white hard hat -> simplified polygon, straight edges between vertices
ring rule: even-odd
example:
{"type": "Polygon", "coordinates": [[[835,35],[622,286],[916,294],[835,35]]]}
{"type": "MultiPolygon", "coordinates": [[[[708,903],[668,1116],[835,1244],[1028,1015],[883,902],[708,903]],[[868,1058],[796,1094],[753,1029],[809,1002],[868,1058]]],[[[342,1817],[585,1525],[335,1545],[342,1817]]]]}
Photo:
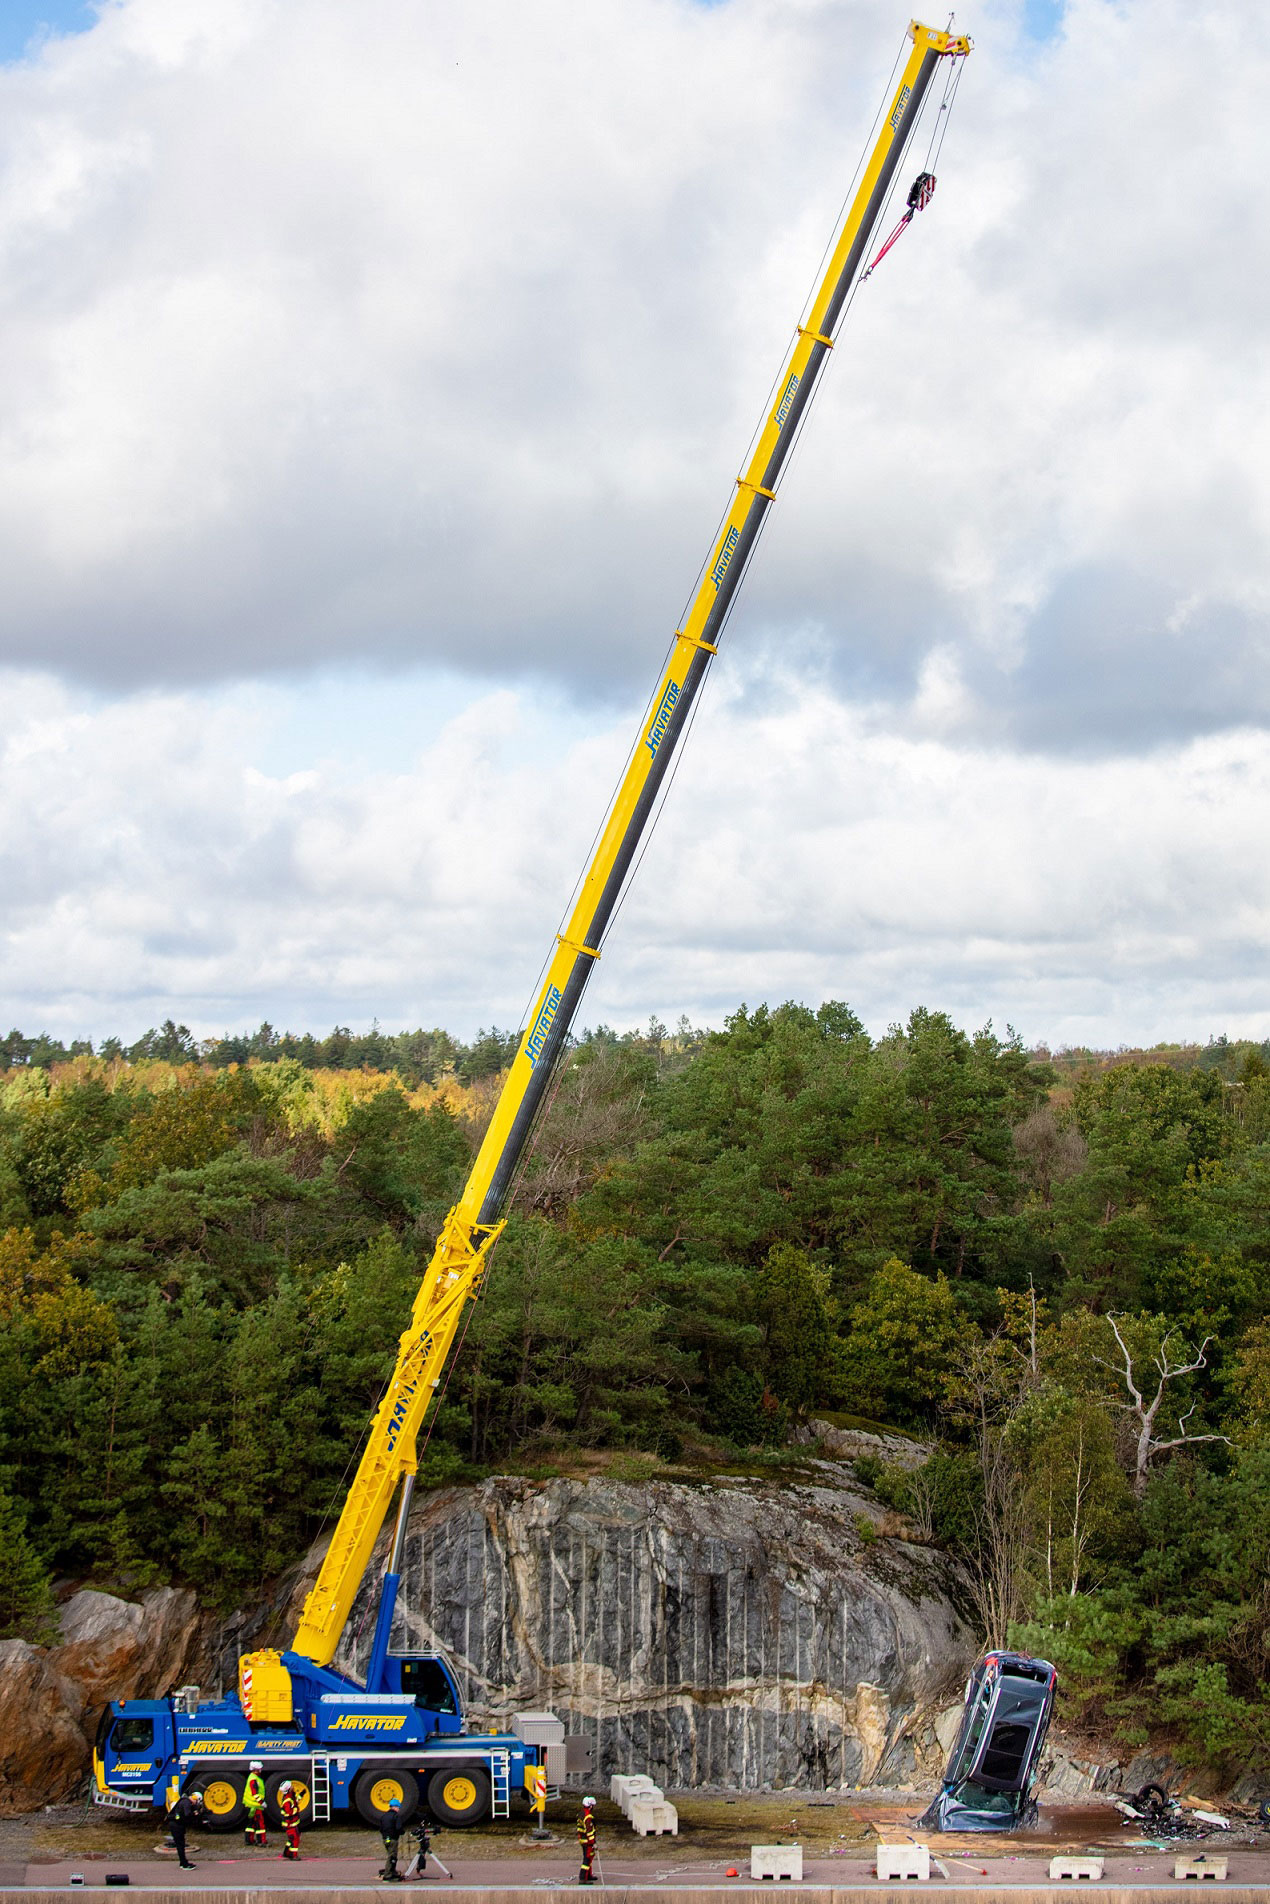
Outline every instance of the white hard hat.
{"type": "Polygon", "coordinates": [[[262,1760],[254,1759],[250,1762],[249,1771],[260,1771],[263,1769],[262,1760]]]}
{"type": "Polygon", "coordinates": [[[584,1807],[594,1807],[596,1803],[595,1796],[588,1795],[583,1798],[583,1803],[584,1807]]]}
{"type": "Polygon", "coordinates": [[[290,1780],[286,1780],[280,1785],[279,1790],[280,1794],[290,1794],[293,1790],[293,1785],[290,1780]]]}

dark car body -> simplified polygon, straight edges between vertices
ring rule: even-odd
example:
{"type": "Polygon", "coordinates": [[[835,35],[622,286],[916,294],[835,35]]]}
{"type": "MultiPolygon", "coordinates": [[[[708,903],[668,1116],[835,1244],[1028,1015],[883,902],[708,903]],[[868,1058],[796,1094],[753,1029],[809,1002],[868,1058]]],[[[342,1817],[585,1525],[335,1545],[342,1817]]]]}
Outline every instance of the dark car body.
{"type": "Polygon", "coordinates": [[[1036,1815],[1031,1793],[1050,1718],[1057,1679],[1056,1668],[1046,1660],[1003,1652],[987,1653],[973,1668],[967,1683],[963,1716],[939,1793],[921,1822],[938,1830],[1010,1830],[1036,1815]]]}

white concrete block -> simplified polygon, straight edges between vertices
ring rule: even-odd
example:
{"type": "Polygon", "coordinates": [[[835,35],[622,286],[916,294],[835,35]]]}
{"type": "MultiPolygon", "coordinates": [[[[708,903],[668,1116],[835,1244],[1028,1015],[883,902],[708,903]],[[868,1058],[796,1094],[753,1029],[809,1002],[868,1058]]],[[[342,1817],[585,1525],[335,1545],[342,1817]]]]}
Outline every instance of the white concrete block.
{"type": "Polygon", "coordinates": [[[928,1880],[930,1876],[930,1853],[928,1845],[915,1843],[891,1845],[879,1843],[876,1849],[875,1869],[877,1877],[884,1880],[928,1880]]]}
{"type": "Polygon", "coordinates": [[[1227,1877],[1228,1861],[1225,1855],[1199,1855],[1194,1857],[1177,1857],[1174,1866],[1174,1879],[1179,1880],[1200,1880],[1209,1879],[1224,1881],[1227,1877]]]}
{"type": "Polygon", "coordinates": [[[678,1835],[677,1809],[658,1792],[655,1796],[644,1793],[636,1795],[629,1800],[628,1815],[633,1829],[641,1836],[669,1834],[678,1835]]]}
{"type": "Polygon", "coordinates": [[[610,1795],[614,1802],[625,1812],[629,1812],[629,1803],[635,1795],[661,1794],[649,1775],[628,1775],[614,1775],[611,1780],[610,1795]]]}
{"type": "Polygon", "coordinates": [[[1104,1859],[1096,1856],[1056,1856],[1050,1861],[1049,1872],[1050,1880],[1101,1880],[1104,1869],[1104,1859]]]}
{"type": "Polygon", "coordinates": [[[801,1881],[803,1877],[803,1855],[801,1845],[751,1845],[751,1879],[790,1880],[801,1881]]]}

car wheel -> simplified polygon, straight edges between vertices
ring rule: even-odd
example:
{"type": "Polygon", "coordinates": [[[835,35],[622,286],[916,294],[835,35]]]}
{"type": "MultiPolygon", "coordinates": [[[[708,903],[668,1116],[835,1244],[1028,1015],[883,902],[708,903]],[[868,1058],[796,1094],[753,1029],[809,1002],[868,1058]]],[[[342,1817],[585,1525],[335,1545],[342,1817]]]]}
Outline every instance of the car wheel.
{"type": "Polygon", "coordinates": [[[475,1765],[443,1768],[433,1773],[427,1789],[428,1808],[440,1822],[453,1826],[471,1826],[483,1822],[490,1812],[491,1790],[489,1776],[483,1768],[475,1765]]]}
{"type": "Polygon", "coordinates": [[[418,1781],[409,1770],[387,1768],[366,1770],[360,1775],[354,1790],[354,1801],[357,1811],[366,1823],[380,1830],[389,1820],[394,1800],[398,1801],[399,1819],[403,1826],[409,1823],[418,1809],[419,1795],[418,1781]]]}
{"type": "Polygon", "coordinates": [[[204,1824],[212,1832],[228,1832],[241,1825],[245,1817],[243,1798],[245,1779],[244,1774],[218,1769],[201,1774],[191,1782],[189,1789],[201,1793],[203,1800],[204,1824]]]}

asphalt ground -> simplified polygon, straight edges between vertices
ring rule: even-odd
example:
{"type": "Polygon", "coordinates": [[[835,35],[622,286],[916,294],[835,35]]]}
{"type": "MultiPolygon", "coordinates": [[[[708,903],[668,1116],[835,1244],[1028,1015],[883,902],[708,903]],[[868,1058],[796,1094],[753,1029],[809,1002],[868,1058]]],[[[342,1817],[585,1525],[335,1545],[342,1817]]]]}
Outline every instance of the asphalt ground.
{"type": "MultiPolygon", "coordinates": [[[[916,1826],[922,1801],[847,1794],[759,1795],[739,1798],[693,1794],[678,1796],[680,1836],[638,1839],[616,1807],[603,1800],[597,1809],[598,1871],[609,1898],[626,1890],[691,1891],[695,1904],[707,1904],[707,1893],[759,1888],[748,1879],[750,1844],[800,1842],[805,1857],[802,1890],[821,1904],[850,1904],[853,1897],[899,1899],[907,1887],[879,1882],[872,1873],[876,1842],[929,1842],[933,1880],[912,1890],[956,1892],[959,1904],[1018,1890],[1057,1899],[1077,1885],[1052,1886],[1047,1870],[1053,1854],[1095,1852],[1106,1859],[1101,1893],[1132,1891],[1139,1904],[1147,1892],[1207,1889],[1173,1879],[1174,1859],[1206,1851],[1227,1856],[1226,1904],[1245,1894],[1270,1902],[1270,1836],[1245,1819],[1203,1841],[1148,1841],[1108,1803],[1045,1807],[1035,1832],[970,1837],[924,1833],[916,1826]]],[[[155,1816],[137,1818],[69,1807],[0,1821],[0,1890],[73,1894],[72,1873],[81,1874],[85,1888],[104,1889],[106,1872],[127,1874],[130,1887],[180,1895],[184,1904],[208,1894],[223,1904],[228,1894],[265,1904],[274,1891],[293,1904],[297,1893],[321,1893],[326,1903],[380,1889],[381,1842],[369,1829],[326,1825],[305,1835],[300,1864],[283,1861],[280,1835],[272,1834],[268,1849],[245,1848],[239,1836],[196,1833],[189,1839],[194,1871],[181,1871],[155,1816]]],[[[419,1886],[468,1899],[486,1891],[504,1904],[552,1889],[575,1888],[578,1867],[574,1828],[577,1800],[554,1805],[547,1819],[553,1842],[534,1844],[526,1815],[465,1831],[439,1831],[433,1842],[446,1873],[431,1861],[419,1886]]]]}

